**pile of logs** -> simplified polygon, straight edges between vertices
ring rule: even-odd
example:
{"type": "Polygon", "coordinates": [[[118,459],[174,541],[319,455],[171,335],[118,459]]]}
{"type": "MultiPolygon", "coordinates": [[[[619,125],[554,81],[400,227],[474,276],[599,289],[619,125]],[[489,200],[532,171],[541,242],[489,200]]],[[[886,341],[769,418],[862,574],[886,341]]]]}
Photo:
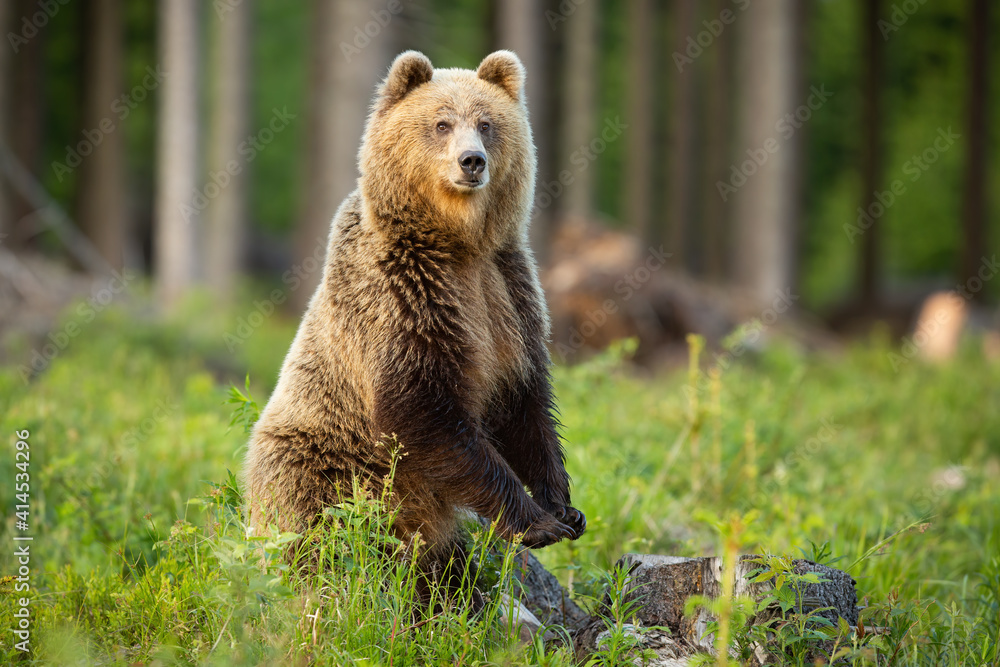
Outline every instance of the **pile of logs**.
{"type": "Polygon", "coordinates": [[[559,363],[575,363],[608,346],[612,341],[633,337],[640,340],[635,362],[646,367],[668,366],[687,360],[686,334],[695,333],[702,335],[711,347],[716,347],[741,324],[756,322],[759,330],[754,338],[761,346],[774,336],[792,340],[807,349],[836,347],[836,340],[817,322],[810,321],[798,307],[799,295],[787,290],[761,302],[741,287],[716,285],[694,279],[676,267],[680,264],[662,247],[643,246],[636,237],[593,224],[577,221],[561,225],[554,241],[551,257],[541,276],[552,320],[552,357],[559,363]]]}

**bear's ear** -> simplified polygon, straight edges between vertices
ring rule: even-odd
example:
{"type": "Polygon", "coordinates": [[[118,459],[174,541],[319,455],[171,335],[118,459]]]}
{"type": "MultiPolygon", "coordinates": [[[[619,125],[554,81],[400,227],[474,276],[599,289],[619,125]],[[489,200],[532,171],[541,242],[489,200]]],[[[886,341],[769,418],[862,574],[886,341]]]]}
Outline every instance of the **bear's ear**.
{"type": "Polygon", "coordinates": [[[477,71],[478,78],[503,88],[515,101],[523,101],[525,70],[517,55],[507,50],[501,50],[488,55],[480,64],[477,71]]]}
{"type": "Polygon", "coordinates": [[[433,75],[433,67],[431,61],[423,54],[417,51],[410,50],[404,52],[397,56],[390,67],[389,72],[379,89],[379,96],[383,102],[390,106],[401,100],[411,91],[421,85],[430,81],[433,75]]]}

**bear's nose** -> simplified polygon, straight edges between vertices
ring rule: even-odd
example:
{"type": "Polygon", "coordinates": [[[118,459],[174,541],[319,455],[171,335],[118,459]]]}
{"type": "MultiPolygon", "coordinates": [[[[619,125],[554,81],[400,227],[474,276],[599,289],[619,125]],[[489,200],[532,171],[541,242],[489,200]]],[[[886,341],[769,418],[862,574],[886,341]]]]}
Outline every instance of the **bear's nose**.
{"type": "Polygon", "coordinates": [[[480,174],[485,170],[486,164],[486,158],[485,154],[479,151],[466,151],[459,157],[459,162],[463,172],[470,176],[476,176],[480,174]]]}

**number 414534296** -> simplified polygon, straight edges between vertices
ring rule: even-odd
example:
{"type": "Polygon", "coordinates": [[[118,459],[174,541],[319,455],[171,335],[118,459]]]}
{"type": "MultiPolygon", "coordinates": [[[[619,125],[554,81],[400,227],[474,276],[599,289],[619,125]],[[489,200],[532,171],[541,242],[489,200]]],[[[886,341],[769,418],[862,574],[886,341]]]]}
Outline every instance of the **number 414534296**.
{"type": "Polygon", "coordinates": [[[15,525],[18,530],[24,531],[28,529],[30,482],[30,477],[28,471],[30,463],[30,447],[28,440],[30,434],[28,430],[15,432],[17,437],[15,457],[15,467],[21,472],[15,473],[15,497],[17,501],[15,515],[17,520],[15,525]]]}

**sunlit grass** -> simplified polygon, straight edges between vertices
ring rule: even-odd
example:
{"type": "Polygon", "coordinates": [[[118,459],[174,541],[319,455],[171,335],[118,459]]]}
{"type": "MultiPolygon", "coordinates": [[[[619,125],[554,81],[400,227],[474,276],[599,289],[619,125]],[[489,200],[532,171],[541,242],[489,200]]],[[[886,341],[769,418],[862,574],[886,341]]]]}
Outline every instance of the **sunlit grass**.
{"type": "MultiPolygon", "coordinates": [[[[722,541],[708,514],[747,521],[741,551],[812,556],[824,543],[836,567],[848,568],[875,614],[913,619],[900,660],[993,665],[1000,614],[1000,368],[985,362],[971,345],[950,365],[937,368],[910,362],[894,372],[886,343],[876,340],[838,355],[808,354],[780,344],[761,355],[747,353],[713,373],[715,352],[705,351],[698,367],[648,380],[630,372],[621,347],[578,367],[556,369],[555,376],[575,504],[589,516],[586,536],[537,553],[580,596],[596,596],[606,583],[605,573],[627,550],[691,556],[721,554],[722,541]]],[[[0,371],[0,428],[13,445],[15,430],[30,429],[33,644],[37,660],[51,664],[179,663],[256,664],[307,659],[324,665],[365,658],[373,664],[432,662],[569,662],[569,654],[538,646],[519,648],[497,621],[482,621],[459,611],[417,627],[403,618],[405,573],[398,564],[370,560],[350,573],[298,582],[274,562],[270,570],[258,567],[235,518],[211,503],[190,503],[239,470],[246,440],[242,424],[231,425],[230,384],[243,388],[247,371],[255,398],[267,397],[296,323],[271,316],[231,353],[222,336],[242,314],[198,312],[167,325],[109,309],[29,384],[22,383],[16,365],[0,371]],[[372,581],[392,582],[386,596],[372,581]]],[[[13,457],[3,457],[0,468],[3,489],[12,489],[13,457]]],[[[15,571],[11,548],[2,550],[0,575],[15,571]]],[[[371,533],[358,529],[344,537],[358,549],[371,533]]],[[[12,604],[0,608],[0,627],[12,627],[12,604]]],[[[16,657],[9,633],[0,638],[2,655],[16,657]]],[[[14,518],[8,513],[2,538],[11,545],[14,518]]]]}

